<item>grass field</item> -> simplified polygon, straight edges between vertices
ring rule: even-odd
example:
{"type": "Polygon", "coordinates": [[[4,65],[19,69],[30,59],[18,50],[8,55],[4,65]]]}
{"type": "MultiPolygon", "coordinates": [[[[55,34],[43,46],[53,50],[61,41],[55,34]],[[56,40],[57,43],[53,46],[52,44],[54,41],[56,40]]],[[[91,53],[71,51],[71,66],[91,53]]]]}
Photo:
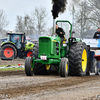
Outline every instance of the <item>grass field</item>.
{"type": "Polygon", "coordinates": [[[7,67],[8,66],[8,67],[13,66],[18,66],[18,65],[0,65],[0,72],[1,71],[12,71],[16,70],[14,71],[19,70],[24,70],[24,68],[14,68],[16,67],[12,68],[8,68],[7,67]],[[5,68],[1,68],[1,67],[5,67],[7,68],[5,68]]]}
{"type": "Polygon", "coordinates": [[[0,65],[0,67],[11,66],[19,66],[17,65],[0,65]]]}
{"type": "Polygon", "coordinates": [[[23,59],[14,59],[13,61],[9,60],[0,60],[0,71],[12,71],[16,70],[14,71],[19,70],[23,70],[25,69],[20,67],[20,66],[24,66],[25,60],[23,59]],[[19,67],[18,68],[18,66],[19,66],[19,67]],[[15,69],[15,67],[16,67],[16,68],[15,69]]]}
{"type": "Polygon", "coordinates": [[[20,70],[24,70],[24,68],[2,68],[4,69],[0,69],[0,71],[13,71],[20,70]]]}

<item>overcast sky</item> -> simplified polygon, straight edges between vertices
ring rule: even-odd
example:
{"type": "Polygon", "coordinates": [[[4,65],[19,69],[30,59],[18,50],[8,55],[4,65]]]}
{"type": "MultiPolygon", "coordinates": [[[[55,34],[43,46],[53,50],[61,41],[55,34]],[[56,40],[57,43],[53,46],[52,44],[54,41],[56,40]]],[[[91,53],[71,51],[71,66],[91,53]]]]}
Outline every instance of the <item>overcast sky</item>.
{"type": "MultiPolygon", "coordinates": [[[[19,15],[23,16],[25,14],[29,14],[33,11],[35,7],[43,6],[47,9],[48,13],[49,20],[48,21],[48,27],[51,27],[53,22],[52,21],[53,18],[52,15],[51,11],[52,7],[52,0],[0,0],[0,9],[2,9],[5,13],[7,16],[7,20],[8,18],[9,23],[8,27],[6,29],[14,31],[16,23],[16,17],[17,15],[21,16],[19,15]]],[[[68,9],[70,8],[68,8],[69,2],[67,5],[66,11],[62,14],[59,14],[59,17],[57,19],[67,20],[72,21],[72,17],[71,13],[68,9]]],[[[69,0],[68,0],[68,2],[71,1],[69,0]]]]}

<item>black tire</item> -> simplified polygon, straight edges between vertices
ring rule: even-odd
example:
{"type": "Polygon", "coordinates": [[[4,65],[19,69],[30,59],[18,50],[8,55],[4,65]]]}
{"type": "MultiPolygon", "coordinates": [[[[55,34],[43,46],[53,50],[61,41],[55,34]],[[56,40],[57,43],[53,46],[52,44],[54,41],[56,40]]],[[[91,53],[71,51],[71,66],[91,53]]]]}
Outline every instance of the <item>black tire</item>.
{"type": "Polygon", "coordinates": [[[39,48],[39,44],[40,43],[36,42],[33,48],[33,56],[36,58],[38,58],[39,48]]]}
{"type": "Polygon", "coordinates": [[[33,62],[33,58],[31,57],[26,57],[25,62],[25,72],[27,76],[33,76],[34,72],[34,71],[31,66],[32,66],[33,62]]]}
{"type": "Polygon", "coordinates": [[[35,63],[34,68],[34,74],[37,75],[49,75],[50,71],[51,70],[47,70],[45,65],[38,63],[39,64],[35,63]]]}
{"type": "Polygon", "coordinates": [[[33,50],[30,50],[26,51],[26,57],[32,57],[33,53],[33,50]]]}
{"type": "Polygon", "coordinates": [[[97,60],[94,58],[93,64],[94,70],[95,75],[98,75],[98,69],[97,64],[97,60]]]}
{"type": "Polygon", "coordinates": [[[77,42],[79,43],[75,43],[71,45],[68,58],[69,58],[69,75],[76,76],[85,76],[87,71],[87,47],[85,43],[83,42],[77,42]]]}
{"type": "Polygon", "coordinates": [[[66,58],[62,58],[60,64],[60,76],[62,77],[66,77],[68,74],[69,69],[68,64],[68,59],[66,58]]]}
{"type": "MultiPolygon", "coordinates": [[[[34,74],[37,75],[48,75],[49,74],[49,70],[47,70],[45,65],[39,63],[35,63],[34,66],[34,74]]],[[[38,57],[39,49],[39,43],[38,42],[34,45],[33,50],[33,58],[34,56],[37,60],[38,57]]]]}
{"type": "Polygon", "coordinates": [[[1,47],[1,59],[4,60],[11,60],[16,58],[17,56],[17,49],[11,44],[5,44],[5,45],[1,47]]]}

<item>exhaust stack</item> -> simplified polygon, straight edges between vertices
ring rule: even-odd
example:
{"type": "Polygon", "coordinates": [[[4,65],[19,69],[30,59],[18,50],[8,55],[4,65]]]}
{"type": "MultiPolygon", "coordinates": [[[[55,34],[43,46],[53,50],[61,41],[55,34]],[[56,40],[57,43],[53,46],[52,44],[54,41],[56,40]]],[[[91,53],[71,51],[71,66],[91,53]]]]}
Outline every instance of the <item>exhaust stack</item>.
{"type": "Polygon", "coordinates": [[[53,19],[53,34],[54,36],[56,31],[55,26],[55,19],[53,19]]]}

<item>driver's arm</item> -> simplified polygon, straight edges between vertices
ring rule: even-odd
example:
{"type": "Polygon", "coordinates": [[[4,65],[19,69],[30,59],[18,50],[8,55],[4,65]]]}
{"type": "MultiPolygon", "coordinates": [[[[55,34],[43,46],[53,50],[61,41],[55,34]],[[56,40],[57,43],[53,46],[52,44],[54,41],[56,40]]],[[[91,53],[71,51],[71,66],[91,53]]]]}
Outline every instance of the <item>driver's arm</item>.
{"type": "Polygon", "coordinates": [[[61,32],[60,33],[64,35],[65,35],[65,33],[63,29],[61,27],[61,32]]]}

